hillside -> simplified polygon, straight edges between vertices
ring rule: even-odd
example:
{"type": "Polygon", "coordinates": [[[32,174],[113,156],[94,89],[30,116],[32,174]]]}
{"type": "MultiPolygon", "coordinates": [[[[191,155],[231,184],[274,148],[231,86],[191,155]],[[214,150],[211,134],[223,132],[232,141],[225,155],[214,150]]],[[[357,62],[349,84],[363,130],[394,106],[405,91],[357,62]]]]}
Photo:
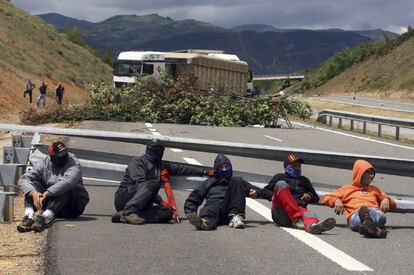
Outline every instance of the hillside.
{"type": "Polygon", "coordinates": [[[353,93],[395,98],[406,99],[410,101],[414,101],[414,36],[387,54],[379,57],[373,56],[364,61],[356,64],[351,67],[325,84],[317,89],[323,94],[355,94],[353,93]]]}
{"type": "MultiPolygon", "coordinates": [[[[249,63],[256,74],[263,74],[286,73],[310,69],[317,66],[338,50],[344,49],[370,41],[371,39],[353,31],[323,30],[318,31],[302,30],[280,30],[276,32],[263,30],[279,30],[265,25],[248,25],[235,30],[218,27],[208,23],[194,20],[186,20],[176,21],[168,17],[163,17],[156,14],[142,16],[132,15],[115,16],[101,22],[95,23],[88,27],[82,29],[86,42],[99,52],[103,52],[105,45],[110,44],[115,57],[120,51],[133,50],[172,50],[192,48],[211,49],[218,49],[235,54],[249,63]],[[256,31],[248,31],[249,28],[256,31]]],[[[63,25],[68,18],[63,16],[57,22],[55,17],[54,21],[50,21],[46,15],[38,15],[43,19],[59,28],[63,25]]]]}
{"type": "Polygon", "coordinates": [[[65,86],[66,90],[64,97],[64,103],[87,100],[88,96],[87,88],[89,84],[100,79],[110,79],[111,73],[111,68],[85,49],[69,41],[64,34],[58,33],[53,26],[47,24],[39,18],[16,8],[7,1],[0,0],[0,66],[1,70],[0,79],[0,116],[2,121],[15,121],[20,111],[30,107],[28,99],[23,98],[24,84],[25,80],[30,78],[37,86],[33,93],[35,107],[35,101],[41,81],[49,83],[48,96],[48,105],[55,104],[54,88],[60,80],[65,86]]]}

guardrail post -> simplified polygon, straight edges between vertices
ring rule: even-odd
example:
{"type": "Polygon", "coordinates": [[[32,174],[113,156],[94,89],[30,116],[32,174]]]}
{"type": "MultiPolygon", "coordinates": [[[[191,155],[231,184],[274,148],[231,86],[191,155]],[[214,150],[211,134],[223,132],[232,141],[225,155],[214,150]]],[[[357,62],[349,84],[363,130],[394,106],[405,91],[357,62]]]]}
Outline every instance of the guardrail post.
{"type": "Polygon", "coordinates": [[[363,133],[366,134],[367,132],[367,124],[364,120],[363,125],[363,133]]]}
{"type": "Polygon", "coordinates": [[[350,122],[350,130],[353,131],[354,129],[354,120],[351,119],[350,122]]]}
{"type": "Polygon", "coordinates": [[[329,116],[329,126],[332,126],[332,116],[329,116]]]}
{"type": "MultiPolygon", "coordinates": [[[[0,166],[0,180],[4,188],[4,192],[15,192],[18,179],[19,179],[18,171],[19,165],[13,164],[4,164],[0,166]]],[[[13,220],[14,212],[14,196],[6,196],[4,199],[3,219],[5,222],[9,222],[13,220]]]]}
{"type": "Polygon", "coordinates": [[[338,128],[342,128],[342,119],[343,118],[339,117],[338,128]]]}
{"type": "Polygon", "coordinates": [[[381,136],[382,125],[380,124],[378,124],[378,137],[382,137],[381,136]]]}
{"type": "Polygon", "coordinates": [[[400,128],[398,125],[396,128],[396,134],[395,139],[398,140],[400,139],[400,128]]]}

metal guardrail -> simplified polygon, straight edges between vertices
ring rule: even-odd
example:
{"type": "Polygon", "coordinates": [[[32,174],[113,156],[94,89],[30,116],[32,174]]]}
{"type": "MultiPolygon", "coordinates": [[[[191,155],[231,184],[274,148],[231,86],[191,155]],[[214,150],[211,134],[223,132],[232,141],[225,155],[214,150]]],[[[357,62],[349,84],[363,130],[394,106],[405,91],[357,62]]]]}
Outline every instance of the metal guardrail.
{"type": "MultiPolygon", "coordinates": [[[[281,147],[251,144],[198,139],[161,136],[155,137],[163,144],[168,147],[194,151],[198,151],[212,153],[221,153],[231,155],[254,158],[272,160],[283,161],[288,154],[293,153],[299,154],[306,159],[306,164],[320,166],[344,169],[352,169],[354,162],[358,159],[364,159],[373,164],[378,173],[414,177],[414,160],[410,159],[400,159],[381,156],[350,154],[338,152],[310,150],[306,149],[281,147]]],[[[156,138],[152,135],[120,132],[53,128],[4,124],[0,124],[0,130],[23,132],[35,132],[76,137],[132,143],[145,144],[150,140],[156,138]]]]}
{"type": "Polygon", "coordinates": [[[378,136],[381,136],[382,129],[382,125],[386,125],[396,127],[395,139],[399,140],[400,136],[400,128],[414,129],[414,120],[404,119],[390,118],[386,117],[369,115],[365,115],[357,113],[337,111],[335,110],[326,109],[319,112],[318,115],[317,121],[332,126],[332,117],[339,118],[338,128],[342,128],[342,119],[346,119],[350,120],[350,130],[354,130],[354,121],[358,121],[363,122],[363,133],[366,134],[367,130],[367,123],[378,124],[378,136]],[[327,118],[329,118],[329,122],[327,122],[327,118]]]}
{"type": "MultiPolygon", "coordinates": [[[[69,151],[76,154],[76,152],[81,153],[77,156],[81,164],[83,179],[91,181],[98,181],[99,184],[86,183],[85,185],[92,185],[118,187],[123,176],[128,163],[131,160],[132,156],[124,155],[119,155],[108,153],[85,150],[80,151],[76,149],[67,148],[69,151]],[[97,156],[103,160],[101,161],[96,161],[97,156]],[[119,161],[123,163],[114,163],[119,161]]],[[[186,190],[192,190],[200,181],[204,181],[207,178],[191,176],[172,176],[171,181],[175,189],[186,190]]],[[[271,178],[271,176],[235,171],[233,175],[242,177],[250,182],[257,187],[262,188],[267,185],[271,178]]],[[[403,197],[399,196],[392,196],[397,203],[397,208],[390,212],[407,213],[414,213],[414,198],[403,197]]],[[[31,155],[31,161],[35,162],[39,161],[46,156],[47,150],[47,146],[40,146],[38,151],[31,155]]],[[[317,190],[318,195],[321,196],[333,190],[317,190]]],[[[212,167],[202,166],[205,169],[209,169],[212,167]]],[[[185,164],[191,166],[196,166],[194,165],[185,164]]]]}

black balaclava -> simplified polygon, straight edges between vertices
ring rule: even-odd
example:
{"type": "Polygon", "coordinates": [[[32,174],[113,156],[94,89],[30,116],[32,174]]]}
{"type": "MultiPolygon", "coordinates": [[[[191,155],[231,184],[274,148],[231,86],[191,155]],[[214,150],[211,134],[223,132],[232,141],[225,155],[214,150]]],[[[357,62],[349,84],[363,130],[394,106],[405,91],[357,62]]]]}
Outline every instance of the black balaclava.
{"type": "Polygon", "coordinates": [[[145,153],[150,159],[152,161],[155,163],[160,164],[162,160],[163,155],[165,148],[164,146],[158,143],[156,142],[158,141],[152,141],[147,145],[145,153]]]}
{"type": "Polygon", "coordinates": [[[51,144],[50,143],[48,151],[50,158],[53,167],[61,168],[64,167],[67,162],[69,157],[68,152],[66,148],[64,143],[58,141],[51,144]]]}
{"type": "Polygon", "coordinates": [[[232,177],[232,165],[230,161],[226,156],[222,154],[218,154],[215,160],[214,165],[215,172],[216,178],[222,179],[221,178],[228,180],[229,181],[230,181],[232,177]],[[229,169],[226,171],[221,170],[220,167],[220,166],[224,164],[225,164],[229,165],[229,169]]]}

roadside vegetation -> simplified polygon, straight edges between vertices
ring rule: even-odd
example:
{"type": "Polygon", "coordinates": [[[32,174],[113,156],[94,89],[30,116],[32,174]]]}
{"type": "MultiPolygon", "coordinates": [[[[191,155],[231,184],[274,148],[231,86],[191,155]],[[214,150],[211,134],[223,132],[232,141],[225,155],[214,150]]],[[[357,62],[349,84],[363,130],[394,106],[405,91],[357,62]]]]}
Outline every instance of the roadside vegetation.
{"type": "MultiPolygon", "coordinates": [[[[414,29],[410,26],[408,26],[407,31],[394,39],[390,39],[385,34],[385,39],[382,41],[379,40],[360,45],[355,47],[337,52],[333,56],[323,63],[314,71],[307,75],[305,81],[301,84],[302,88],[306,90],[324,85],[326,83],[331,79],[340,74],[355,64],[371,58],[378,59],[387,55],[400,46],[405,42],[414,37],[414,29]]],[[[375,89],[382,88],[387,80],[382,79],[374,80],[364,88],[371,89],[375,89]]]]}
{"type": "Polygon", "coordinates": [[[151,78],[138,78],[136,83],[127,87],[117,89],[108,83],[102,82],[91,85],[89,102],[63,106],[39,111],[33,110],[22,112],[20,118],[22,123],[27,124],[89,120],[120,121],[166,123],[193,124],[200,125],[231,126],[244,126],[258,124],[268,127],[272,127],[279,113],[283,109],[289,115],[306,119],[310,117],[311,111],[309,104],[295,99],[269,96],[263,96],[255,98],[247,98],[221,90],[205,92],[199,90],[196,77],[189,75],[178,78],[175,82],[171,77],[165,77],[164,81],[158,82],[151,78]]]}

